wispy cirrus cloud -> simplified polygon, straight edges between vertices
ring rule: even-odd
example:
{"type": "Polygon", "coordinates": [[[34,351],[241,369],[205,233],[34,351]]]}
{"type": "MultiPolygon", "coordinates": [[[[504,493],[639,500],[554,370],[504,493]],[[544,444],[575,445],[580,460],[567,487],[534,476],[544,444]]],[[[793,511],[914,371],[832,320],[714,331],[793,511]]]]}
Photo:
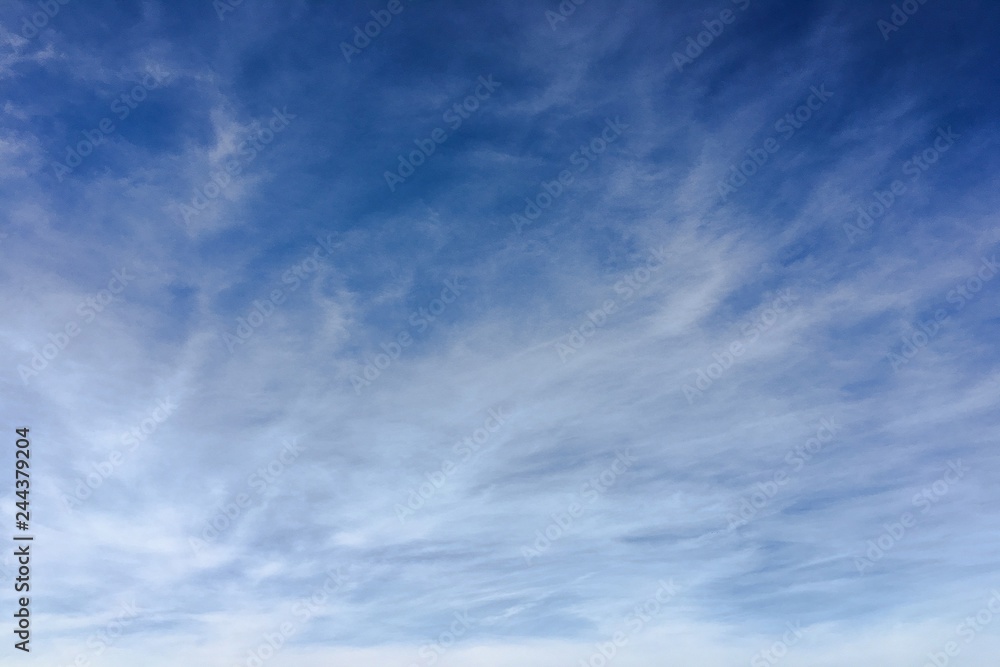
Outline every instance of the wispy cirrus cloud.
{"type": "Polygon", "coordinates": [[[969,282],[996,251],[993,109],[982,95],[990,8],[964,14],[929,3],[886,43],[874,27],[884,9],[754,1],[679,72],[670,57],[726,8],[630,2],[612,9],[586,2],[554,30],[537,6],[408,5],[347,63],[339,44],[367,14],[305,3],[241,3],[220,22],[211,3],[69,5],[33,40],[18,39],[14,22],[34,5],[19,1],[0,14],[9,48],[0,59],[7,89],[0,138],[3,181],[4,393],[12,418],[31,424],[39,439],[37,568],[49,602],[37,607],[38,661],[68,664],[132,601],[140,611],[101,656],[109,664],[385,664],[547,665],[605,657],[622,666],[659,664],[663,657],[709,666],[778,658],[786,665],[921,664],[956,640],[967,665],[987,665],[998,647],[988,625],[969,643],[954,628],[988,603],[992,569],[996,407],[993,281],[969,282]],[[426,137],[484,71],[503,85],[393,193],[381,175],[416,138],[426,137]],[[50,165],[154,64],[172,73],[88,159],[60,182],[50,165]],[[139,267],[126,289],[25,386],[17,372],[127,260],[139,267]],[[856,239],[843,231],[946,127],[962,135],[856,239]],[[137,426],[146,439],[78,507],[65,503],[137,426]],[[779,119],[797,111],[820,81],[834,92],[777,152],[766,148],[779,119]],[[895,368],[888,355],[944,304],[955,308],[916,357],[895,368]],[[718,187],[758,146],[769,159],[723,199],[718,187]],[[595,158],[573,163],[617,117],[627,125],[595,158]],[[287,441],[302,449],[262,486],[248,481],[272,464],[287,441]],[[510,224],[526,207],[544,191],[553,201],[528,224],[510,224]],[[164,396],[177,406],[146,435],[141,424],[164,396]],[[933,487],[956,459],[969,469],[941,495],[933,487]],[[641,611],[665,580],[678,586],[654,613],[641,611]],[[289,122],[264,145],[261,131],[287,106],[289,122]],[[224,186],[212,179],[234,159],[241,168],[224,186]],[[935,500],[925,514],[913,503],[927,488],[935,500]],[[630,463],[600,483],[622,451],[630,463]],[[904,512],[920,517],[896,540],[904,512]],[[184,219],[199,191],[206,205],[184,219]],[[637,618],[642,630],[614,639],[637,618]]]}

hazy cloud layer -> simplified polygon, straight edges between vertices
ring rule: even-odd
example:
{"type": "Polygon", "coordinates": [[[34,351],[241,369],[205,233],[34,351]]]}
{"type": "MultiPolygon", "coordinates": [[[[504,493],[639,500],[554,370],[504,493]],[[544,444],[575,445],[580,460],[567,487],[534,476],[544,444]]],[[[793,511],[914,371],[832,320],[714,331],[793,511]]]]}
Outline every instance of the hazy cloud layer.
{"type": "MultiPolygon", "coordinates": [[[[1000,646],[997,516],[997,292],[995,32],[1000,13],[987,2],[923,3],[901,23],[891,5],[729,0],[717,3],[391,3],[336,7],[310,2],[72,2],[32,24],[43,3],[9,2],[0,13],[0,148],[5,425],[32,427],[35,533],[32,664],[173,665],[452,665],[659,664],[920,665],[958,646],[954,664],[991,666],[1000,646]]],[[[11,557],[3,566],[5,609],[13,606],[11,557]]],[[[13,521],[14,492],[4,487],[3,505],[13,521]]]]}

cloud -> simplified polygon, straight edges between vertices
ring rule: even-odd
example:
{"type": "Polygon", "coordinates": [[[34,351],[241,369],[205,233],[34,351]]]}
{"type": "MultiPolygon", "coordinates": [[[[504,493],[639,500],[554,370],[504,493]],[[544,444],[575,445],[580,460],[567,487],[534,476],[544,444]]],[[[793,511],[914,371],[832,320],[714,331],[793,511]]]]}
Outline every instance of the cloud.
{"type": "MultiPolygon", "coordinates": [[[[755,2],[694,63],[677,72],[670,55],[725,6],[584,3],[554,31],[538,5],[409,7],[348,64],[338,44],[367,13],[297,2],[275,7],[244,2],[220,22],[211,4],[143,2],[115,14],[102,4],[86,15],[70,4],[31,44],[12,33],[29,2],[8,10],[0,77],[10,84],[0,128],[4,309],[3,396],[14,420],[32,427],[36,540],[38,659],[66,665],[83,651],[110,664],[412,664],[545,665],[586,661],[615,645],[614,664],[777,662],[787,665],[923,664],[990,600],[997,385],[992,281],[958,304],[948,297],[996,253],[993,114],[972,95],[989,77],[979,54],[987,20],[928,5],[886,46],[868,9],[755,2]],[[440,122],[444,110],[490,72],[504,86],[401,187],[390,193],[380,174],[440,122]],[[50,166],[154,65],[172,73],[61,183],[50,166]],[[717,185],[821,84],[835,94],[724,200],[717,185]],[[907,194],[853,243],[843,227],[895,179],[906,179],[907,194]],[[574,179],[532,224],[517,230],[509,219],[565,169],[574,179]],[[962,137],[914,180],[903,166],[949,125],[962,137]],[[680,589],[623,644],[612,637],[671,578],[680,589]],[[942,307],[950,316],[907,363],[894,369],[891,355],[942,307]],[[619,116],[627,128],[593,160],[571,160],[619,116]],[[101,479],[77,508],[64,502],[94,473],[101,479]],[[969,472],[937,493],[949,463],[958,459],[969,472]],[[38,354],[44,368],[26,383],[18,371],[38,354]],[[136,275],[118,292],[109,286],[123,266],[136,275]],[[917,519],[899,539],[891,533],[907,511],[917,519]],[[635,462],[604,482],[622,451],[635,462]],[[885,553],[858,572],[872,540],[885,553]],[[302,452],[269,473],[292,441],[302,452]],[[176,406],[163,420],[149,417],[164,399],[176,406]],[[140,611],[126,624],[116,615],[132,601],[140,611]],[[839,427],[817,450],[823,422],[839,427]],[[527,563],[540,534],[549,544],[527,563]],[[969,37],[949,42],[941,25],[969,37]]],[[[959,639],[965,664],[986,665],[997,649],[988,631],[959,639]]]]}

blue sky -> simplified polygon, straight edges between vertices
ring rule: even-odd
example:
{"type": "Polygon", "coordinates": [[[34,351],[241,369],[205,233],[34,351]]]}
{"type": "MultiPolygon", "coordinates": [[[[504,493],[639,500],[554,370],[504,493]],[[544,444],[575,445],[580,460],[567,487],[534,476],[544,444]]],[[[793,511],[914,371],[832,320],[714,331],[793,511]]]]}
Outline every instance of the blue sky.
{"type": "MultiPolygon", "coordinates": [[[[28,665],[211,665],[622,665],[843,665],[993,664],[1000,646],[997,510],[998,293],[996,32],[1000,8],[989,2],[624,2],[386,3],[14,0],[0,8],[0,274],[5,302],[2,389],[8,431],[27,424],[33,439],[34,635],[28,665]]],[[[1,561],[5,609],[14,607],[10,556],[1,561]]],[[[3,488],[3,508],[13,522],[14,489],[3,488]]]]}

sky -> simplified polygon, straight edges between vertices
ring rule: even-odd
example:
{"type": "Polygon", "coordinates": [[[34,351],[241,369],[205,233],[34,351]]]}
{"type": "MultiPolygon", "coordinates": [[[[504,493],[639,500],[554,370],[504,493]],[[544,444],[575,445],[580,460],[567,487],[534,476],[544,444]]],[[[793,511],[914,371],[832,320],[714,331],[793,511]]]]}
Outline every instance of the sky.
{"type": "MultiPolygon", "coordinates": [[[[9,0],[0,7],[0,284],[4,474],[14,478],[15,428],[30,428],[31,516],[30,653],[15,648],[15,542],[2,549],[3,664],[233,667],[657,665],[830,667],[993,666],[1000,647],[998,397],[999,180],[998,5],[980,0],[841,3],[785,0],[472,2],[267,0],[9,0]]],[[[11,538],[15,535],[15,485],[3,484],[0,499],[11,538]]]]}

